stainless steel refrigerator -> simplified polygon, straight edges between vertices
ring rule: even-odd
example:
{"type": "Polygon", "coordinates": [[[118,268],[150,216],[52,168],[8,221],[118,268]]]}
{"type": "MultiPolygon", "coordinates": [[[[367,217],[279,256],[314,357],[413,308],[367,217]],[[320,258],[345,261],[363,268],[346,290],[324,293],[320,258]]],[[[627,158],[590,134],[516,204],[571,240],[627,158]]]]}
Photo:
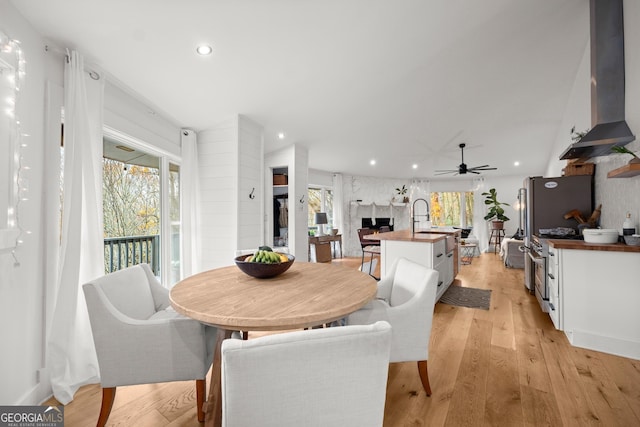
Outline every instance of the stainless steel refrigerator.
{"type": "MultiPolygon", "coordinates": [[[[589,175],[578,175],[553,178],[531,177],[525,179],[522,188],[519,193],[520,202],[525,205],[520,212],[520,220],[524,233],[524,248],[531,248],[533,235],[543,239],[546,236],[541,236],[540,230],[562,227],[575,229],[578,233],[578,223],[574,218],[565,219],[564,215],[575,209],[580,211],[585,220],[591,215],[594,205],[594,196],[593,177],[589,175]]],[[[525,257],[525,278],[532,274],[532,267],[525,257]]],[[[528,280],[524,285],[532,291],[531,285],[528,280]]]]}

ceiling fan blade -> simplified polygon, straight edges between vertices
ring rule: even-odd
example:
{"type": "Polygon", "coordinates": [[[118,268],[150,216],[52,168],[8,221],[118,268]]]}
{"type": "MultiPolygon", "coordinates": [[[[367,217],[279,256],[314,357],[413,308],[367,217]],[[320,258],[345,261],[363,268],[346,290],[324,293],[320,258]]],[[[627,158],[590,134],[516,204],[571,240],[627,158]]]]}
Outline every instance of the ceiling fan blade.
{"type": "Polygon", "coordinates": [[[497,168],[495,167],[488,167],[488,165],[486,166],[480,166],[471,168],[469,169],[478,170],[486,171],[491,170],[497,170],[497,168]]]}
{"type": "Polygon", "coordinates": [[[479,174],[481,173],[474,170],[470,169],[466,172],[475,174],[479,174]]]}
{"type": "Polygon", "coordinates": [[[457,171],[455,170],[441,170],[439,171],[435,171],[435,174],[433,175],[438,175],[453,174],[457,174],[457,171]]]}

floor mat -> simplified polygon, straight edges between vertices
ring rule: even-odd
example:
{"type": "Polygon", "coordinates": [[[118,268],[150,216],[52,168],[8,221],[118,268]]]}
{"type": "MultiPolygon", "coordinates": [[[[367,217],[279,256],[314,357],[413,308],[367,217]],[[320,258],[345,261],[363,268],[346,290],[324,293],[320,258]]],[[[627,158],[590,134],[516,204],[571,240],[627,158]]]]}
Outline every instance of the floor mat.
{"type": "Polygon", "coordinates": [[[491,297],[491,290],[457,286],[451,285],[440,299],[439,302],[451,305],[489,310],[491,297]]]}

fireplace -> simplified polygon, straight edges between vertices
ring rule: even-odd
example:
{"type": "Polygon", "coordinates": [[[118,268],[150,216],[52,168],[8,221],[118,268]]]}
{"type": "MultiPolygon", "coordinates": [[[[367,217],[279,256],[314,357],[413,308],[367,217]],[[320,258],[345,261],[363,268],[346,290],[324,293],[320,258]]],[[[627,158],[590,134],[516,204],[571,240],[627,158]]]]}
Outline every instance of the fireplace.
{"type": "Polygon", "coordinates": [[[377,230],[382,226],[388,226],[392,232],[394,229],[393,224],[391,224],[391,218],[379,218],[375,217],[375,226],[373,223],[372,218],[362,218],[362,228],[367,228],[377,230]]]}

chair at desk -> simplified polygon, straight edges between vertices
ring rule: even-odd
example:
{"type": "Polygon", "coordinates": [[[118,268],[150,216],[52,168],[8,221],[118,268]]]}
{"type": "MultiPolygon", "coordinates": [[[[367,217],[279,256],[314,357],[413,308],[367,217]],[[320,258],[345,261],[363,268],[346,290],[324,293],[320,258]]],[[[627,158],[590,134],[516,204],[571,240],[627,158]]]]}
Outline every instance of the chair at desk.
{"type": "Polygon", "coordinates": [[[364,236],[375,233],[375,230],[367,228],[362,228],[357,230],[359,239],[361,246],[362,252],[361,267],[361,271],[364,267],[364,259],[365,253],[370,254],[369,271],[369,275],[377,279],[372,273],[372,267],[373,263],[374,255],[380,255],[380,246],[379,242],[364,239],[364,236]]]}

